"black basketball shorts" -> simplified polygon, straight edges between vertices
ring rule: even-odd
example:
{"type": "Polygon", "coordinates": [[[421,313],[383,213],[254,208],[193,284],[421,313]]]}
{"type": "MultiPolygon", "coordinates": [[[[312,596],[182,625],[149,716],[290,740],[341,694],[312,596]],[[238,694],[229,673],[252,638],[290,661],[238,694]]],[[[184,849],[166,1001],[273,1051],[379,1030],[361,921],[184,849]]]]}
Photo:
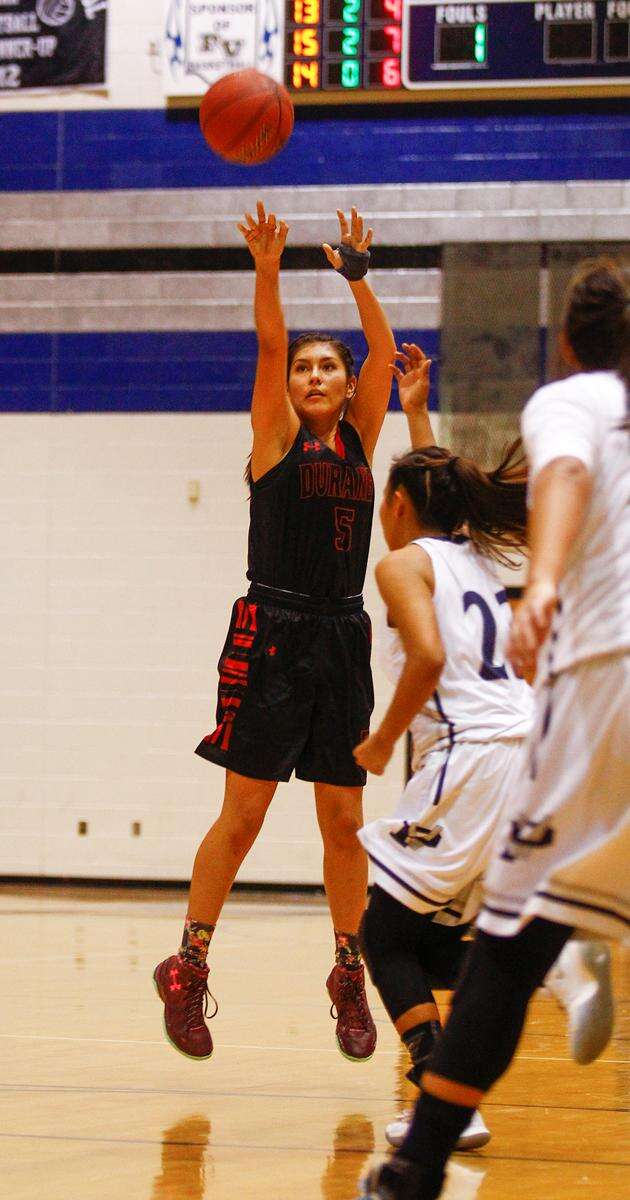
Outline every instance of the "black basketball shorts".
{"type": "Polygon", "coordinates": [[[342,786],[363,786],[367,775],[354,761],[353,748],[367,736],[374,700],[370,663],[371,624],[360,597],[334,602],[314,608],[300,607],[300,597],[286,599],[271,589],[252,587],[249,594],[235,601],[227,638],[218,665],[219,683],[215,730],[202,739],[195,753],[243,776],[288,782],[293,772],[303,780],[342,786]]]}

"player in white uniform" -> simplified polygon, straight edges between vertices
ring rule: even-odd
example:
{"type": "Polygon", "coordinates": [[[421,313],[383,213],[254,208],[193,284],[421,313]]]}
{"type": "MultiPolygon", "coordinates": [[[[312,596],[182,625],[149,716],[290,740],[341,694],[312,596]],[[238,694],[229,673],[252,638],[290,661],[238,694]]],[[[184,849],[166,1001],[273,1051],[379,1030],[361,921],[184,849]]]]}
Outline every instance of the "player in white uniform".
{"type": "Polygon", "coordinates": [[[493,853],[479,928],[454,999],[451,1015],[422,1076],[422,1093],[401,1152],[368,1176],[364,1195],[385,1200],[435,1200],[441,1193],[446,1162],[485,1092],[505,1072],[515,1052],[531,997],[576,926],[596,934],[626,937],[630,928],[630,825],[628,814],[630,715],[630,474],[629,468],[630,296],[627,278],[611,261],[597,260],[583,264],[570,285],[560,339],[564,357],[576,375],[538,390],[524,411],[522,428],[531,471],[530,574],[524,601],[514,623],[508,650],[513,664],[521,672],[536,664],[540,647],[546,642],[534,727],[528,746],[529,771],[493,853]]]}
{"type": "MultiPolygon", "coordinates": [[[[388,611],[387,658],[396,689],[389,709],[378,730],[354,751],[358,761],[372,772],[381,773],[398,736],[410,727],[413,743],[413,773],[394,816],[367,824],[358,834],[373,864],[375,884],[361,930],[365,960],[390,1016],[412,1057],[411,1080],[418,1083],[423,1065],[433,1046],[440,1019],[431,986],[452,988],[468,944],[462,940],[480,905],[480,883],[507,797],[518,788],[523,769],[522,742],[530,728],[533,708],[530,687],[507,666],[505,648],[510,624],[508,598],[493,559],[503,560],[524,541],[526,517],[526,472],[510,452],[494,473],[481,472],[471,461],[426,444],[393,462],[381,509],[381,521],[391,553],[377,566],[377,579],[388,611]]],[[[429,441],[430,427],[416,432],[409,394],[422,388],[421,351],[409,346],[405,373],[398,371],[401,400],[410,417],[412,441],[429,441]]],[[[483,1145],[490,1135],[478,1114],[460,1140],[460,1149],[483,1145]]],[[[405,1116],[388,1127],[387,1136],[394,1145],[405,1127],[405,1116]]]]}

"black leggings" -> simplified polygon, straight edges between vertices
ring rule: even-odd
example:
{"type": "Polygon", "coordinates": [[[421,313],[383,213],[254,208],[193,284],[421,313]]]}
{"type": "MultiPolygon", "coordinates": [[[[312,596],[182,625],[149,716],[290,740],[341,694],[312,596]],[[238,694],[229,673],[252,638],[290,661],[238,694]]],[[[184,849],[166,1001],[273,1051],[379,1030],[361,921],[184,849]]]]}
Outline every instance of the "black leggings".
{"type": "Polygon", "coordinates": [[[514,937],[499,937],[478,931],[464,966],[462,977],[454,994],[450,1018],[428,1064],[428,1070],[485,1092],[507,1069],[517,1048],[530,999],[545,977],[572,933],[573,929],[536,917],[514,937]]]}
{"type": "Polygon", "coordinates": [[[430,915],[420,914],[408,908],[375,885],[360,930],[362,952],[372,981],[378,990],[390,1018],[395,1023],[403,1013],[418,1005],[433,1000],[432,988],[453,989],[470,943],[462,941],[468,926],[449,926],[435,923],[430,915]]]}
{"type": "MultiPolygon", "coordinates": [[[[507,1069],[516,1051],[531,996],[542,982],[573,930],[536,917],[516,936],[501,938],[478,931],[465,963],[461,979],[455,993],[450,1017],[425,1066],[426,1071],[449,1081],[486,1092],[507,1069]]],[[[416,1165],[417,1183],[413,1200],[435,1200],[441,1193],[446,1163],[471,1115],[470,1107],[455,1102],[452,1088],[449,1100],[439,1098],[439,1093],[448,1094],[439,1081],[425,1078],[430,1091],[421,1092],[412,1123],[399,1154],[416,1165]]]]}

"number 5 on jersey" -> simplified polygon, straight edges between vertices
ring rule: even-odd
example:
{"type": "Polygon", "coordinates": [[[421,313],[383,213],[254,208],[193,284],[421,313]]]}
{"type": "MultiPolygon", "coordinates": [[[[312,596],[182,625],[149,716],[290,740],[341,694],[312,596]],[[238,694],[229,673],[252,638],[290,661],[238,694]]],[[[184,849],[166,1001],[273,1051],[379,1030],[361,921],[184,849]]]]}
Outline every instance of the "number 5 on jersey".
{"type": "Polygon", "coordinates": [[[335,530],[336,534],[334,544],[337,551],[347,552],[351,550],[352,544],[353,523],[355,519],[356,513],[354,509],[345,507],[335,506],[334,513],[335,530]]]}

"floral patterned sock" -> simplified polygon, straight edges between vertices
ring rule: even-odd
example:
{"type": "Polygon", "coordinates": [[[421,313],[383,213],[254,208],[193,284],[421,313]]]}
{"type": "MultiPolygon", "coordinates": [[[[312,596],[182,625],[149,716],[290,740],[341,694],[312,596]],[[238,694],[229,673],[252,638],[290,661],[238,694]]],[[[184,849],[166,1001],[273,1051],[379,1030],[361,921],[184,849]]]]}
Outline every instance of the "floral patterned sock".
{"type": "Polygon", "coordinates": [[[206,924],[187,917],[185,923],[182,942],[179,952],[179,957],[186,962],[196,967],[201,968],[205,967],[210,943],[215,928],[214,924],[206,924]]]}
{"type": "Polygon", "coordinates": [[[343,932],[334,929],[335,941],[335,959],[336,965],[348,970],[358,970],[362,965],[362,961],[358,934],[343,932]]]}

